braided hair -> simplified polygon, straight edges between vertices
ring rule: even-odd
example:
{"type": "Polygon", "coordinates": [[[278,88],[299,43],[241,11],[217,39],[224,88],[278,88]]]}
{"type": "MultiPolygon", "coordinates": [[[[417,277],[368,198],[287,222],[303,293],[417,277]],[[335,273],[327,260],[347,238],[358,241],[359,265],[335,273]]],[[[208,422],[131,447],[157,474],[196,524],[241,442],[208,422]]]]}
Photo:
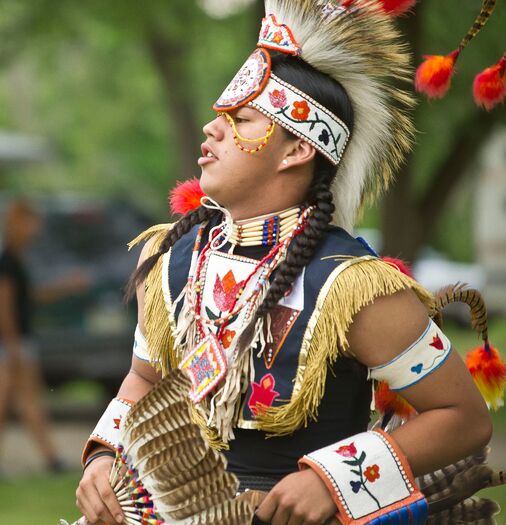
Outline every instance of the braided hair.
{"type": "MultiPolygon", "coordinates": [[[[336,167],[326,158],[317,152],[315,156],[313,178],[307,199],[315,208],[303,232],[294,239],[290,245],[286,258],[279,267],[267,294],[257,311],[256,318],[264,316],[278,303],[281,298],[289,293],[295,281],[312,258],[330,223],[335,209],[331,189],[331,185],[336,175],[336,167]]],[[[284,54],[272,52],[272,70],[278,77],[299,89],[340,117],[352,133],[354,117],[351,102],[345,90],[337,81],[318,71],[299,58],[284,54]]],[[[144,281],[160,257],[170,249],[180,238],[191,230],[195,225],[218,217],[221,212],[201,206],[183,216],[168,232],[155,254],[145,260],[133,274],[127,286],[127,297],[133,296],[138,285],[144,281]]],[[[282,128],[288,138],[295,140],[295,136],[282,128]]]]}

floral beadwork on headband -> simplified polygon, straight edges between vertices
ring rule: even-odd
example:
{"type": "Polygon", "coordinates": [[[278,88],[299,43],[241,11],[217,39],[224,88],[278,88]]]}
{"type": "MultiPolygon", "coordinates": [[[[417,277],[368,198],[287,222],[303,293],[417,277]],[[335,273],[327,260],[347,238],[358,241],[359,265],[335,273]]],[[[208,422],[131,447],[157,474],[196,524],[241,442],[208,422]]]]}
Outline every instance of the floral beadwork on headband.
{"type": "Polygon", "coordinates": [[[335,165],[339,163],[348,141],[350,133],[346,125],[335,115],[320,104],[304,93],[276,76],[272,74],[263,92],[247,104],[263,113],[283,127],[311,144],[335,165]]]}
{"type": "Polygon", "coordinates": [[[263,19],[258,44],[258,46],[274,50],[293,55],[300,55],[301,49],[294,37],[289,27],[283,24],[278,23],[274,15],[271,14],[263,19]]]}

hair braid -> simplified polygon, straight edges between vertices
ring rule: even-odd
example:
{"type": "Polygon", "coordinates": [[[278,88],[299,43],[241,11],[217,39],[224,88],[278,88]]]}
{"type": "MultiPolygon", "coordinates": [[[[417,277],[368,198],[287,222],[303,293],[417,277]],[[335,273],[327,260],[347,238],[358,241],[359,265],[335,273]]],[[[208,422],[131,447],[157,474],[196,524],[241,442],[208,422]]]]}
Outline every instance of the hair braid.
{"type": "Polygon", "coordinates": [[[167,232],[166,236],[160,244],[157,252],[144,260],[131,276],[126,287],[126,299],[129,300],[135,295],[137,287],[145,280],[161,256],[169,250],[180,238],[191,230],[196,225],[211,219],[221,212],[201,206],[186,214],[173,225],[167,232]]]}
{"type": "Polygon", "coordinates": [[[268,313],[291,288],[297,277],[301,274],[303,269],[310,261],[318,245],[324,236],[331,221],[334,210],[333,197],[329,187],[333,176],[327,177],[325,181],[317,182],[313,185],[312,191],[315,208],[303,232],[294,239],[290,246],[285,260],[281,264],[265,298],[258,310],[256,315],[257,319],[268,313]]]}

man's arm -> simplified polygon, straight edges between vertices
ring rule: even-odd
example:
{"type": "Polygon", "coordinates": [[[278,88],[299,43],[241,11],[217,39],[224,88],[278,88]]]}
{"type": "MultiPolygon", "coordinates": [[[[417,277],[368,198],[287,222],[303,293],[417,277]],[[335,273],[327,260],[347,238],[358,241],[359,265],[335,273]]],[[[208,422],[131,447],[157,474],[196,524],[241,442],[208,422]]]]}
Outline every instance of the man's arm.
{"type": "MultiPolygon", "coordinates": [[[[485,403],[473,382],[463,362],[455,352],[451,352],[442,365],[416,384],[402,390],[402,394],[420,414],[392,433],[392,438],[407,458],[409,465],[416,475],[440,468],[477,450],[488,442],[491,432],[491,420],[485,403]]],[[[387,363],[398,356],[417,340],[427,327],[429,320],[426,309],[410,289],[379,298],[355,315],[347,335],[351,353],[361,362],[370,368],[387,363]]],[[[257,516],[262,520],[273,525],[297,524],[314,525],[321,524],[337,513],[337,506],[324,478],[310,467],[299,472],[288,475],[272,489],[258,509],[257,516]]],[[[353,436],[347,443],[350,455],[353,436]]],[[[335,457],[339,457],[335,445],[332,451],[335,457]]]]}
{"type": "MultiPolygon", "coordinates": [[[[454,349],[442,365],[417,383],[400,391],[402,395],[420,414],[393,432],[392,436],[407,457],[409,463],[416,476],[438,469],[472,453],[487,443],[491,437],[492,425],[486,404],[474,383],[462,359],[454,349]]],[[[390,361],[410,346],[425,330],[428,320],[425,308],[410,289],[392,295],[379,298],[371,305],[360,311],[355,317],[348,336],[350,348],[357,359],[369,367],[381,365],[390,361]]]]}

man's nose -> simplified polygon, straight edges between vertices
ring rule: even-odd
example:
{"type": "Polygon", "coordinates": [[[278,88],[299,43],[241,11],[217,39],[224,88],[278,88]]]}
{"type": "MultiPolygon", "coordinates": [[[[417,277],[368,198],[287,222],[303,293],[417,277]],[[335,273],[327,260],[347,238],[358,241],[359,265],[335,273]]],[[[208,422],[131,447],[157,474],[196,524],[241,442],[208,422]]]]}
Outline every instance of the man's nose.
{"type": "Polygon", "coordinates": [[[211,137],[217,140],[221,140],[223,138],[224,132],[223,118],[218,114],[214,119],[206,124],[203,128],[203,132],[207,137],[211,137]]]}

